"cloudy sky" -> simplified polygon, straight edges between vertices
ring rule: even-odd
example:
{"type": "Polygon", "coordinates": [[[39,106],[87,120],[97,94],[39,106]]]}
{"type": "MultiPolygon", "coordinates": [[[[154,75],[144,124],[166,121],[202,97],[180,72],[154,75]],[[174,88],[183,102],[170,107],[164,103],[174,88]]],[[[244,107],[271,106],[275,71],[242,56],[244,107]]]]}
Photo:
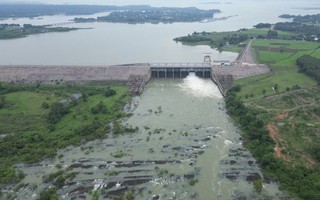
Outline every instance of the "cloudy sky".
{"type": "Polygon", "coordinates": [[[35,3],[59,4],[97,4],[110,5],[114,5],[145,4],[157,4],[161,5],[161,4],[165,5],[176,4],[187,4],[185,5],[192,4],[196,4],[200,2],[211,2],[215,1],[220,2],[231,2],[234,0],[0,0],[0,3],[11,3],[13,2],[26,3],[30,2],[35,3]]]}
{"type": "MultiPolygon", "coordinates": [[[[149,2],[151,2],[156,1],[154,0],[0,0],[0,3],[16,2],[23,3],[31,2],[35,3],[39,3],[58,4],[104,4],[108,5],[113,4],[149,4],[149,2]]],[[[189,2],[191,3],[192,1],[195,2],[194,0],[171,0],[172,3],[172,1],[189,2]]],[[[159,3],[162,2],[166,2],[166,3],[170,2],[170,0],[155,0],[158,1],[159,3]]]]}

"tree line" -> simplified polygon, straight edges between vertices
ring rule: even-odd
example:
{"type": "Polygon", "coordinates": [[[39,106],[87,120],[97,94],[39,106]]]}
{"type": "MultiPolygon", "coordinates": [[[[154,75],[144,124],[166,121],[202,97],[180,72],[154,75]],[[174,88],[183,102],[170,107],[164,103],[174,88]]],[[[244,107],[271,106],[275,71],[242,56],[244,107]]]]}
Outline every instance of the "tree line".
{"type": "Polygon", "coordinates": [[[299,58],[298,58],[296,62],[299,68],[299,72],[304,73],[309,76],[316,80],[318,83],[319,85],[320,83],[320,59],[313,57],[309,55],[305,55],[299,58]]]}

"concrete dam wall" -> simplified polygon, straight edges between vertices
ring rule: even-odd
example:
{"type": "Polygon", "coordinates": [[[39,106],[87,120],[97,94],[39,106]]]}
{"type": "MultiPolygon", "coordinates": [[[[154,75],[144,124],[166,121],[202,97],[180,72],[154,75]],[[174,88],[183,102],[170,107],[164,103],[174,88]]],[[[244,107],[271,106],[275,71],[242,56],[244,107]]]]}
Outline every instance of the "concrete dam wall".
{"type": "Polygon", "coordinates": [[[76,66],[70,65],[66,66],[62,65],[61,66],[55,65],[33,65],[35,66],[27,65],[0,65],[0,81],[4,82],[25,83],[37,83],[54,84],[58,82],[60,83],[77,84],[83,84],[96,81],[121,81],[125,82],[128,81],[130,75],[148,75],[150,68],[148,64],[127,64],[129,65],[107,66],[76,66]]]}

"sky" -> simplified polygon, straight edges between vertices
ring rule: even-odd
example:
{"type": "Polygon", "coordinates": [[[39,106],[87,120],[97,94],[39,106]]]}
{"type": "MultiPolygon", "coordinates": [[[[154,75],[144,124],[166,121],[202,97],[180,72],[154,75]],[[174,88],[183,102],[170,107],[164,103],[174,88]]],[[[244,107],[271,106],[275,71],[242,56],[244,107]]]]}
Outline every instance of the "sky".
{"type": "MultiPolygon", "coordinates": [[[[94,5],[102,4],[106,5],[123,4],[136,4],[140,2],[147,4],[149,4],[147,3],[154,0],[0,0],[0,3],[17,2],[22,3],[26,3],[30,2],[34,3],[38,3],[57,4],[96,4],[94,5]]],[[[182,1],[191,1],[189,0],[179,0],[182,1]]],[[[156,0],[159,1],[167,1],[165,0],[156,0]]]]}
{"type": "Polygon", "coordinates": [[[79,4],[100,5],[143,5],[164,6],[188,6],[197,4],[200,2],[231,2],[234,0],[0,0],[0,4],[3,3],[10,3],[14,2],[25,3],[31,3],[29,2],[36,3],[57,4],[79,4]]]}
{"type": "Polygon", "coordinates": [[[121,5],[142,4],[166,4],[170,5],[171,2],[173,2],[181,4],[185,3],[188,4],[194,4],[200,2],[231,2],[234,0],[0,0],[0,3],[6,3],[10,2],[10,3],[14,2],[25,3],[31,2],[36,3],[59,4],[83,4],[100,5],[98,4],[107,5],[121,5]]]}

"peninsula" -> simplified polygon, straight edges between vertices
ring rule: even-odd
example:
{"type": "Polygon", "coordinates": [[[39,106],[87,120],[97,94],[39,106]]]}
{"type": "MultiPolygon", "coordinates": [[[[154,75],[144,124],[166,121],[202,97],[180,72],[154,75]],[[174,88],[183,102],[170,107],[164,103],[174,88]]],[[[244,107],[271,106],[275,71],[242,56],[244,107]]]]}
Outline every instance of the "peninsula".
{"type": "Polygon", "coordinates": [[[78,30],[79,28],[59,27],[36,26],[29,24],[25,24],[22,26],[21,26],[18,24],[0,24],[0,39],[10,39],[26,37],[26,36],[36,34],[40,34],[54,32],[67,32],[75,30],[78,30]]]}

